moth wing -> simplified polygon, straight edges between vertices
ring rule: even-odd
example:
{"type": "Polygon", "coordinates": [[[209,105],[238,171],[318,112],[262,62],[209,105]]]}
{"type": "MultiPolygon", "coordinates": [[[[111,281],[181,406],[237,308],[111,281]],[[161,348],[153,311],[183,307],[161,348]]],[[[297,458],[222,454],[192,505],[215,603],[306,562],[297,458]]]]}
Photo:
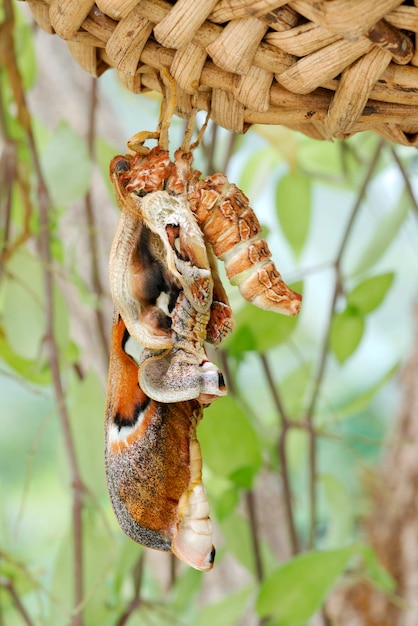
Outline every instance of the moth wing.
{"type": "Polygon", "coordinates": [[[148,547],[171,552],[178,543],[176,539],[181,529],[181,549],[176,551],[178,556],[197,569],[211,569],[214,556],[210,518],[207,510],[203,524],[198,525],[198,540],[196,540],[194,526],[196,491],[198,484],[204,490],[201,480],[201,461],[196,453],[196,426],[202,415],[202,408],[197,401],[178,402],[170,404],[157,402],[149,398],[138,385],[138,369],[134,360],[124,349],[130,337],[120,314],[115,314],[112,329],[112,339],[105,426],[105,459],[107,483],[112,505],[121,528],[134,541],[148,547]],[[200,532],[203,525],[205,532],[200,532]]]}

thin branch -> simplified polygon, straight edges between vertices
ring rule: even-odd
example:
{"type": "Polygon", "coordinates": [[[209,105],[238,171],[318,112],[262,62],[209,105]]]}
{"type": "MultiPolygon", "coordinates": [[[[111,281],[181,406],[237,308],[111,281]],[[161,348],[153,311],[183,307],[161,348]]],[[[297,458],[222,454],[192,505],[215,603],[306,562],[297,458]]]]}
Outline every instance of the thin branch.
{"type": "Polygon", "coordinates": [[[412,187],[409,177],[402,162],[399,157],[394,147],[390,147],[390,151],[399,169],[401,174],[404,181],[405,187],[407,192],[410,197],[414,211],[418,218],[418,203],[414,193],[412,187]]]}
{"type": "Polygon", "coordinates": [[[258,582],[262,582],[264,577],[260,546],[256,513],[256,508],[254,500],[254,495],[251,489],[246,491],[245,499],[246,501],[246,506],[249,517],[251,533],[251,537],[254,557],[256,575],[258,582]]]}
{"type": "Polygon", "coordinates": [[[142,606],[143,602],[140,594],[143,577],[143,573],[145,552],[142,552],[132,571],[134,586],[134,593],[132,599],[117,621],[115,626],[125,626],[133,613],[142,606]]]}
{"type": "Polygon", "coordinates": [[[282,473],[283,491],[283,498],[286,517],[288,535],[293,556],[299,552],[299,544],[293,511],[293,500],[291,487],[291,483],[287,453],[287,436],[290,426],[290,422],[288,418],[278,390],[273,378],[270,366],[267,358],[265,354],[261,354],[260,358],[269,388],[281,421],[281,430],[278,443],[278,453],[280,461],[282,473]]]}
{"type": "Polygon", "coordinates": [[[257,420],[257,416],[254,410],[243,395],[241,394],[230,367],[228,353],[222,349],[217,349],[215,354],[220,356],[221,364],[221,369],[225,378],[226,385],[228,392],[238,400],[243,411],[249,416],[256,421],[257,420]]]}
{"type": "Polygon", "coordinates": [[[230,160],[231,160],[237,139],[237,134],[230,132],[228,142],[227,149],[225,152],[221,168],[221,172],[226,172],[228,168],[230,160]]]}
{"type": "Polygon", "coordinates": [[[177,558],[174,554],[170,554],[169,557],[169,580],[168,589],[171,589],[174,585],[177,579],[177,558]]]}
{"type": "MultiPolygon", "coordinates": [[[[205,147],[207,165],[206,166],[206,172],[209,176],[220,170],[215,165],[216,147],[219,142],[219,127],[216,123],[212,123],[210,127],[211,131],[211,137],[208,143],[205,147]]],[[[228,137],[228,141],[225,149],[223,155],[222,163],[220,169],[221,172],[226,172],[234,149],[237,138],[236,134],[231,132],[228,137]]]]}
{"type": "Polygon", "coordinates": [[[74,442],[71,430],[69,415],[66,407],[64,390],[62,385],[59,358],[59,349],[55,338],[54,329],[55,310],[53,300],[53,286],[52,261],[49,236],[49,215],[51,211],[51,206],[47,189],[45,185],[36,147],[32,134],[30,134],[29,139],[30,149],[38,182],[38,194],[40,221],[40,228],[39,241],[41,258],[43,262],[46,317],[45,342],[47,350],[63,437],[70,471],[73,493],[72,509],[73,527],[74,583],[74,595],[75,613],[72,619],[72,626],[83,626],[83,617],[78,608],[82,605],[83,595],[83,553],[82,544],[83,540],[82,531],[82,495],[83,487],[80,475],[74,442]]]}
{"type": "Polygon", "coordinates": [[[207,165],[206,169],[207,171],[207,175],[211,175],[215,173],[216,170],[214,161],[215,153],[215,148],[217,141],[219,127],[216,123],[212,123],[210,127],[211,134],[211,138],[208,144],[207,155],[207,165]]]}
{"type": "Polygon", "coordinates": [[[237,389],[234,378],[230,369],[227,354],[224,350],[220,349],[219,354],[221,359],[222,367],[222,371],[225,377],[226,385],[232,396],[237,396],[237,389]]]}
{"type": "Polygon", "coordinates": [[[26,626],[35,626],[35,624],[26,610],[14,586],[12,581],[6,578],[2,577],[0,579],[0,587],[4,588],[10,595],[15,605],[17,610],[22,618],[26,626]]]}
{"type": "MultiPolygon", "coordinates": [[[[251,489],[248,489],[245,496],[247,510],[250,524],[251,537],[254,556],[255,566],[257,579],[261,582],[263,579],[263,569],[262,564],[260,543],[258,533],[258,527],[255,510],[254,501],[254,497],[251,489]]],[[[222,365],[222,370],[225,377],[226,383],[231,395],[237,397],[237,388],[230,369],[228,359],[226,353],[221,350],[219,352],[221,357],[222,365]]],[[[250,410],[246,410],[249,414],[250,410]]]]}
{"type": "Polygon", "coordinates": [[[16,144],[8,130],[2,95],[0,93],[0,135],[4,141],[4,148],[0,158],[0,213],[2,234],[0,244],[0,277],[2,276],[4,264],[23,243],[28,240],[31,235],[30,224],[30,218],[32,210],[30,195],[29,182],[23,179],[22,174],[18,167],[17,156],[18,150],[16,144]],[[19,191],[23,210],[23,220],[21,232],[17,235],[15,240],[11,242],[12,218],[12,208],[13,186],[14,182],[19,191]]]}
{"type": "Polygon", "coordinates": [[[332,321],[335,311],[338,298],[341,291],[341,263],[353,226],[379,158],[385,144],[384,140],[380,140],[376,149],[369,163],[367,170],[345,229],[334,264],[335,274],[335,284],[333,292],[326,330],[324,335],[317,373],[314,386],[306,415],[306,419],[309,435],[309,492],[310,514],[310,524],[308,545],[311,549],[315,544],[316,522],[317,513],[316,490],[317,461],[316,434],[313,425],[313,421],[322,383],[325,373],[330,340],[332,321]]]}
{"type": "MultiPolygon", "coordinates": [[[[0,157],[0,179],[1,199],[0,214],[2,222],[1,226],[0,257],[1,266],[4,261],[9,248],[10,231],[11,227],[12,199],[12,183],[16,176],[16,162],[15,147],[8,137],[6,138],[3,152],[0,157]]],[[[2,102],[0,96],[0,111],[2,107],[2,102]]],[[[2,269],[0,266],[0,273],[2,269]]]]}
{"type": "MultiPolygon", "coordinates": [[[[100,305],[103,297],[104,292],[100,276],[99,265],[99,260],[97,240],[97,228],[93,206],[93,200],[91,188],[89,189],[85,197],[85,210],[90,253],[91,255],[91,282],[94,294],[96,295],[98,304],[95,309],[96,323],[104,357],[109,361],[109,348],[105,322],[100,305]]],[[[91,84],[90,102],[88,120],[88,126],[87,143],[89,155],[92,163],[95,161],[95,149],[94,145],[96,121],[97,99],[97,80],[93,78],[91,84]]]]}
{"type": "Polygon", "coordinates": [[[333,626],[333,622],[330,617],[329,618],[325,605],[321,610],[321,617],[323,622],[323,626],[333,626]]]}
{"type": "Polygon", "coordinates": [[[21,76],[16,62],[13,31],[14,23],[14,16],[11,0],[5,0],[5,10],[7,29],[3,29],[3,34],[7,39],[7,45],[3,45],[7,53],[5,63],[17,108],[17,117],[26,134],[37,183],[37,195],[40,219],[39,248],[44,270],[45,322],[45,341],[52,376],[58,412],[60,417],[61,428],[68,460],[73,490],[72,513],[73,522],[74,596],[74,603],[75,607],[71,622],[72,626],[83,626],[83,619],[81,608],[83,597],[83,561],[82,538],[82,486],[73,438],[61,378],[59,358],[59,351],[54,333],[54,319],[52,258],[51,253],[49,236],[51,204],[40,163],[39,156],[33,133],[30,113],[27,106],[21,76]]]}
{"type": "Polygon", "coordinates": [[[53,285],[52,262],[49,237],[49,216],[51,208],[47,189],[45,185],[33,136],[29,135],[29,142],[38,182],[38,193],[40,220],[40,230],[39,241],[41,258],[43,262],[46,316],[45,343],[47,350],[59,416],[70,471],[73,493],[72,509],[73,527],[74,586],[74,595],[75,613],[72,619],[72,626],[83,626],[83,617],[78,608],[82,605],[83,595],[83,553],[82,544],[83,540],[82,531],[82,495],[83,487],[80,475],[74,442],[71,430],[69,415],[66,407],[64,390],[62,385],[59,358],[59,350],[54,333],[54,324],[55,312],[53,300],[53,285]]]}

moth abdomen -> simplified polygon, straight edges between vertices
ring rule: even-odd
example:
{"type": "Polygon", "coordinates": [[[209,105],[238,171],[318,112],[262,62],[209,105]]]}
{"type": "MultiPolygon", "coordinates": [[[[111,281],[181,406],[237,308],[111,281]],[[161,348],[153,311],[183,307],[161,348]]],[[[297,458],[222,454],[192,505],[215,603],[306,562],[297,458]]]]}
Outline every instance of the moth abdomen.
{"type": "Polygon", "coordinates": [[[301,304],[301,296],[287,286],[271,259],[271,253],[266,241],[260,237],[262,229],[247,197],[236,185],[230,184],[223,174],[216,174],[198,182],[188,196],[191,208],[208,243],[212,246],[214,254],[225,263],[226,272],[231,283],[238,286],[243,297],[260,308],[294,316],[299,312],[301,304]]]}

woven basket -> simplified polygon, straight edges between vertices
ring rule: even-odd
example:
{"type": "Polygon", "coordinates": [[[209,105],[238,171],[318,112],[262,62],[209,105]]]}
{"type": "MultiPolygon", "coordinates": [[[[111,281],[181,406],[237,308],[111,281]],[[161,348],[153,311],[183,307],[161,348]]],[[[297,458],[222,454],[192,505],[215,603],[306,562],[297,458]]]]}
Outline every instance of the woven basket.
{"type": "Polygon", "coordinates": [[[360,131],[371,130],[399,144],[418,146],[418,55],[415,51],[418,29],[418,0],[292,0],[180,0],[171,3],[164,0],[70,0],[28,0],[37,24],[50,33],[56,33],[67,42],[73,57],[90,75],[99,76],[110,67],[115,68],[124,86],[135,93],[161,89],[157,71],[165,65],[176,80],[178,95],[178,114],[185,118],[190,112],[191,94],[198,92],[198,107],[210,111],[211,118],[225,128],[242,134],[253,123],[284,125],[317,139],[345,138],[360,131]]]}

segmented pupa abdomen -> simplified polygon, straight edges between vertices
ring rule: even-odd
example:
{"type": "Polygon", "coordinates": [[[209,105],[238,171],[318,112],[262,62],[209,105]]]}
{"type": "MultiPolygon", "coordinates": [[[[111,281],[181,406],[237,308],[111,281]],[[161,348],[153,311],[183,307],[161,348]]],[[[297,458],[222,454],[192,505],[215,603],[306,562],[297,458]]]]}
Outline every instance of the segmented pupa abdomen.
{"type": "Polygon", "coordinates": [[[286,285],[271,258],[271,253],[266,242],[261,236],[261,227],[247,197],[236,185],[230,184],[225,176],[219,173],[197,182],[193,190],[188,196],[190,206],[208,242],[212,245],[215,255],[225,263],[226,272],[231,283],[238,286],[243,297],[260,308],[294,316],[300,311],[302,297],[286,285]]]}

